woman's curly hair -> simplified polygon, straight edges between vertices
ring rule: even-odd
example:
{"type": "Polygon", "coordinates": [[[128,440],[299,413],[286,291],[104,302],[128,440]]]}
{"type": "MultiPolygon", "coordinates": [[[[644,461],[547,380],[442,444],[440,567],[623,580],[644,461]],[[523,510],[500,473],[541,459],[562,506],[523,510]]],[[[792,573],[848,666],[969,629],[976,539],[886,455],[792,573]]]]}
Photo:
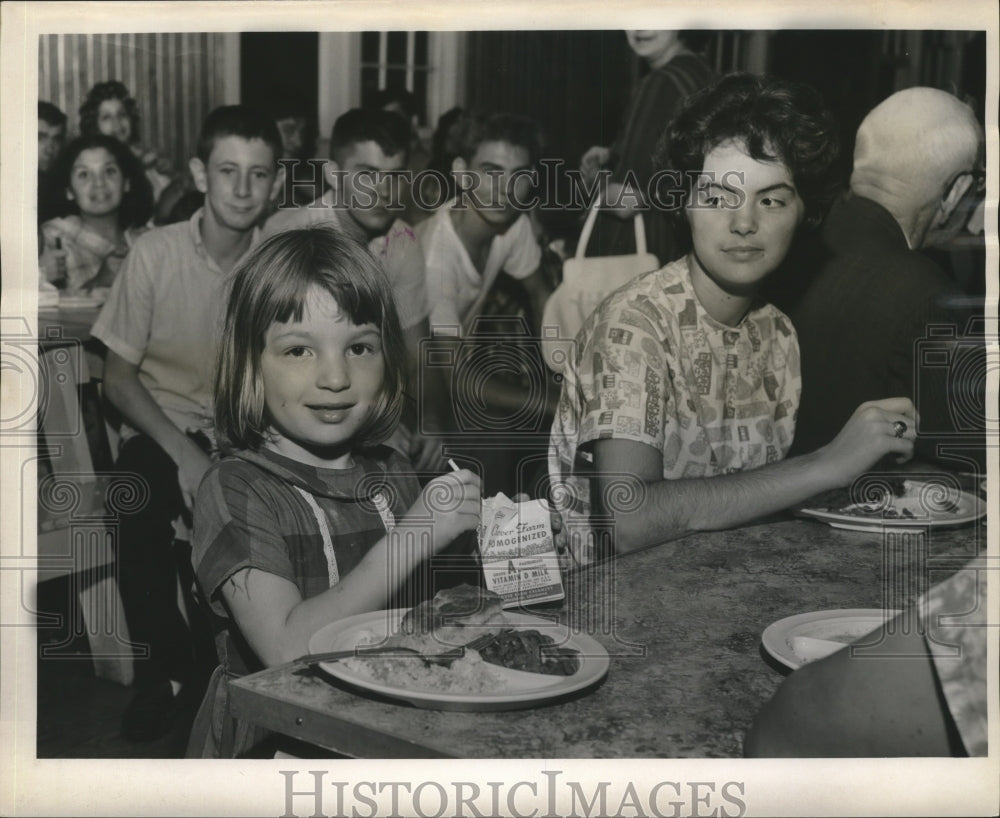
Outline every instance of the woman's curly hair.
{"type": "MultiPolygon", "coordinates": [[[[839,155],[838,125],[819,93],[809,85],[748,73],[734,73],[722,77],[719,81],[687,98],[661,138],[654,159],[658,167],[670,172],[672,201],[686,205],[692,190],[691,185],[703,167],[706,155],[720,145],[732,142],[741,146],[756,161],[779,161],[788,167],[805,208],[806,223],[813,226],[819,223],[836,194],[840,183],[837,162],[839,155]]],[[[660,198],[666,192],[661,185],[660,198]]]]}
{"type": "Polygon", "coordinates": [[[79,110],[81,134],[89,136],[99,131],[97,123],[99,109],[102,102],[112,99],[117,99],[121,100],[129,117],[131,125],[130,139],[133,144],[139,141],[139,129],[140,117],[137,103],[124,84],[116,80],[111,80],[98,83],[91,88],[79,110]]]}

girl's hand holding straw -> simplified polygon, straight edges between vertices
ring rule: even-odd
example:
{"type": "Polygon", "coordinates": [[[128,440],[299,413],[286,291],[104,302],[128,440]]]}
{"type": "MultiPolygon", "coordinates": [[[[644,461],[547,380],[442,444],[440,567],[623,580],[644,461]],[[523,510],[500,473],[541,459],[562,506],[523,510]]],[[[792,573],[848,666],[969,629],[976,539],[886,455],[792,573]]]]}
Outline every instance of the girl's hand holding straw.
{"type": "Polygon", "coordinates": [[[431,526],[431,546],[433,554],[439,552],[465,531],[474,529],[480,524],[481,504],[481,481],[478,475],[467,469],[459,469],[453,460],[448,460],[453,471],[432,480],[424,488],[420,496],[407,513],[405,520],[416,526],[426,525],[429,519],[431,526]]]}

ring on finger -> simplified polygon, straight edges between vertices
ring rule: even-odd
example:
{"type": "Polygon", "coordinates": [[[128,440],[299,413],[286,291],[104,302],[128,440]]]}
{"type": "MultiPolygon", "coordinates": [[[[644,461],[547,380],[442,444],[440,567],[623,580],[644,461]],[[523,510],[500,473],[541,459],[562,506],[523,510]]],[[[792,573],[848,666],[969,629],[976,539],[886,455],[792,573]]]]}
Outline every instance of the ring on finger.
{"type": "Polygon", "coordinates": [[[907,424],[902,421],[898,420],[894,422],[892,427],[896,438],[902,438],[905,434],[908,428],[907,424]]]}

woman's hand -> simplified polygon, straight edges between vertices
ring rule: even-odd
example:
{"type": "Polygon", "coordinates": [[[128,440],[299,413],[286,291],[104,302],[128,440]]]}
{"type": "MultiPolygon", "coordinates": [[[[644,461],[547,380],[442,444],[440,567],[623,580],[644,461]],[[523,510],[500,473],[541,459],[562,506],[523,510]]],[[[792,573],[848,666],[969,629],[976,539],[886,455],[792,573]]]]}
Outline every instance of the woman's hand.
{"type": "Polygon", "coordinates": [[[574,563],[569,547],[569,539],[568,532],[564,529],[562,518],[559,512],[550,505],[550,522],[553,538],[553,543],[555,548],[560,569],[564,573],[573,567],[574,563]]]}
{"type": "MultiPolygon", "coordinates": [[[[546,502],[550,518],[550,529],[552,534],[553,544],[557,555],[560,568],[564,572],[572,567],[572,557],[569,551],[569,539],[568,534],[564,529],[561,515],[550,503],[546,502]]],[[[530,501],[531,497],[524,493],[518,493],[512,499],[518,503],[530,501]]]]}
{"type": "Polygon", "coordinates": [[[877,463],[883,457],[890,454],[895,455],[896,462],[903,463],[912,458],[916,433],[916,411],[910,398],[900,397],[862,403],[856,410],[833,441],[820,449],[817,454],[832,478],[836,478],[838,486],[845,485],[877,463]]]}
{"type": "Polygon", "coordinates": [[[479,476],[467,469],[449,472],[429,482],[424,488],[420,496],[407,513],[403,522],[418,531],[427,525],[431,526],[431,542],[433,554],[439,552],[465,531],[474,529],[480,524],[481,512],[481,482],[479,476]]]}

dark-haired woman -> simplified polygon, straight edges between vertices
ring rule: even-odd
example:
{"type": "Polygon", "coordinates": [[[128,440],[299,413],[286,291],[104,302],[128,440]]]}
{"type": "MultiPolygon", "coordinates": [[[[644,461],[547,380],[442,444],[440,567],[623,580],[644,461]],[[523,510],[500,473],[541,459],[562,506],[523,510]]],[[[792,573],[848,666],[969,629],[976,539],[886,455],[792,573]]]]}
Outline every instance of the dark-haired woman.
{"type": "Polygon", "coordinates": [[[55,169],[55,177],[64,191],[69,212],[67,216],[51,219],[42,224],[42,251],[39,263],[45,277],[73,294],[99,287],[110,286],[127,252],[149,218],[152,207],[152,193],[142,167],[126,145],[114,138],[100,133],[76,138],[63,152],[55,169]]]}
{"type": "Polygon", "coordinates": [[[711,84],[715,78],[713,71],[698,52],[707,40],[707,35],[697,31],[631,30],[625,32],[630,47],[650,68],[639,81],[632,96],[618,136],[611,147],[593,146],[583,154],[580,171],[589,185],[603,167],[610,171],[605,207],[599,217],[588,254],[602,256],[631,254],[635,252],[633,217],[639,208],[644,208],[644,221],[648,249],[663,263],[675,259],[681,252],[676,243],[669,215],[651,205],[648,188],[654,172],[653,155],[661,137],[683,100],[696,91],[711,84]]]}

